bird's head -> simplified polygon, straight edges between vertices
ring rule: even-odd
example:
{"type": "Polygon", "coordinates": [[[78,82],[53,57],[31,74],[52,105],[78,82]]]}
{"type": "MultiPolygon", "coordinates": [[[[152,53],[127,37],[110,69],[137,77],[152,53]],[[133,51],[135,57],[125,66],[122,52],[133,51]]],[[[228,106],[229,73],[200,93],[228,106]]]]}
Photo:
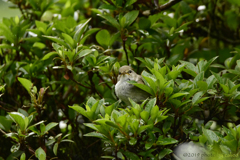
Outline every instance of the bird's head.
{"type": "Polygon", "coordinates": [[[122,80],[134,80],[135,76],[137,76],[137,75],[130,66],[125,65],[125,66],[120,67],[119,71],[118,80],[119,82],[120,78],[122,80]]]}

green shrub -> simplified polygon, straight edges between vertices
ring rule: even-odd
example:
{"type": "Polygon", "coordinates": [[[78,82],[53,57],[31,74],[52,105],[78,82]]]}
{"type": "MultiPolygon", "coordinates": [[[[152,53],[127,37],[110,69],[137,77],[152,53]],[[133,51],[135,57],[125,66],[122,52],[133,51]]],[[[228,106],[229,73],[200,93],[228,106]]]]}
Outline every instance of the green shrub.
{"type": "Polygon", "coordinates": [[[166,0],[158,1],[116,0],[61,0],[57,1],[49,0],[26,0],[18,1],[12,0],[13,7],[18,8],[23,15],[10,18],[3,18],[0,24],[0,132],[6,138],[0,138],[0,151],[2,159],[11,159],[18,158],[22,160],[34,158],[43,159],[99,159],[99,157],[114,159],[173,159],[173,149],[179,144],[190,141],[197,143],[207,148],[210,152],[222,156],[226,154],[238,154],[239,130],[237,125],[239,121],[239,73],[240,65],[238,1],[230,0],[226,2],[215,1],[166,0]],[[142,75],[145,85],[129,82],[151,94],[151,97],[140,104],[131,101],[131,106],[126,106],[117,99],[114,92],[114,86],[117,81],[118,70],[120,66],[130,64],[137,73],[142,75]]]}

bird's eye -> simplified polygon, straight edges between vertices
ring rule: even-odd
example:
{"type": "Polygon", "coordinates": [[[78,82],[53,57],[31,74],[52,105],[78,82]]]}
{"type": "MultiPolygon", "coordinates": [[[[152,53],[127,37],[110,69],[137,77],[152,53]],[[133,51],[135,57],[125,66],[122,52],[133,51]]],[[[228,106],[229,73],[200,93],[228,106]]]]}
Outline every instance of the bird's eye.
{"type": "Polygon", "coordinates": [[[119,75],[121,75],[121,72],[119,72],[119,75]]]}
{"type": "Polygon", "coordinates": [[[131,69],[130,71],[129,69],[128,73],[132,73],[131,69]]]}

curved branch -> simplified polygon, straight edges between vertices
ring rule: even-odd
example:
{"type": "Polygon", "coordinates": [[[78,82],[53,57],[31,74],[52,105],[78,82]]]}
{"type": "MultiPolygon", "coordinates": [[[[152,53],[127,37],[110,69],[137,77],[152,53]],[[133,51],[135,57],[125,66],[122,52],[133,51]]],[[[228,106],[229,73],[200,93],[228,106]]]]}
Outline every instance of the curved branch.
{"type": "Polygon", "coordinates": [[[170,1],[156,8],[151,10],[147,10],[142,12],[142,15],[147,16],[148,16],[159,13],[170,8],[174,5],[180,2],[181,1],[183,0],[168,0],[170,1]]]}

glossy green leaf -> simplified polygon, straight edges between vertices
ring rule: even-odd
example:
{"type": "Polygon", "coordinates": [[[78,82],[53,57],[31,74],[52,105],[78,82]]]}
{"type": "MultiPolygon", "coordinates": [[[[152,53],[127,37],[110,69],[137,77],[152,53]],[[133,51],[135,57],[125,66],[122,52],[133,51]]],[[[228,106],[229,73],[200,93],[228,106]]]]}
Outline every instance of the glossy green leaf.
{"type": "Polygon", "coordinates": [[[135,145],[137,143],[137,139],[133,137],[131,137],[129,143],[131,145],[135,145]]]}
{"type": "Polygon", "coordinates": [[[171,96],[168,100],[169,100],[179,97],[189,94],[188,92],[183,92],[185,93],[176,93],[171,96]]]}
{"type": "Polygon", "coordinates": [[[69,48],[73,50],[76,46],[76,42],[74,41],[72,37],[65,33],[62,33],[62,37],[63,36],[65,41],[69,46],[69,48]]]}
{"type": "Polygon", "coordinates": [[[179,142],[175,139],[171,138],[159,138],[157,142],[156,141],[157,145],[166,145],[173,144],[179,142]]]}
{"type": "Polygon", "coordinates": [[[45,128],[45,132],[47,132],[54,127],[58,125],[58,123],[52,122],[48,124],[47,124],[45,128]]]}
{"type": "Polygon", "coordinates": [[[25,120],[25,116],[22,114],[18,112],[10,112],[9,114],[10,116],[16,124],[18,124],[22,132],[23,131],[24,131],[26,126],[25,123],[24,118],[25,120]]]}
{"type": "Polygon", "coordinates": [[[76,31],[73,37],[73,38],[77,43],[80,42],[82,36],[84,31],[86,30],[84,29],[88,26],[87,25],[91,19],[90,17],[87,21],[86,19],[86,22],[82,24],[80,24],[76,27],[76,31]]]}
{"type": "Polygon", "coordinates": [[[192,100],[192,104],[196,104],[196,103],[204,94],[204,92],[203,91],[199,91],[201,92],[197,92],[193,97],[192,100]]]}
{"type": "Polygon", "coordinates": [[[145,91],[151,94],[152,95],[154,95],[154,93],[153,89],[143,84],[136,83],[132,82],[129,81],[128,83],[132,84],[145,91]]]}
{"type": "Polygon", "coordinates": [[[18,81],[23,85],[26,90],[30,93],[30,90],[33,84],[32,83],[32,82],[27,79],[19,77],[18,76],[18,81]]]}
{"type": "Polygon", "coordinates": [[[57,37],[51,36],[47,36],[43,35],[43,37],[47,38],[57,43],[66,47],[68,47],[66,42],[63,40],[57,37]]]}
{"type": "Polygon", "coordinates": [[[120,29],[120,27],[119,23],[116,21],[117,20],[109,15],[99,14],[97,15],[103,18],[109,22],[109,23],[115,27],[115,28],[120,29]]]}
{"type": "Polygon", "coordinates": [[[133,23],[138,16],[139,12],[138,10],[134,10],[132,11],[131,11],[125,14],[124,16],[126,19],[124,26],[124,27],[128,27],[129,26],[133,23]]]}
{"type": "Polygon", "coordinates": [[[173,152],[171,149],[164,148],[163,151],[162,149],[158,155],[158,159],[162,159],[163,158],[167,155],[173,152]]]}
{"type": "Polygon", "coordinates": [[[110,33],[105,29],[100,31],[99,31],[96,36],[96,39],[99,44],[105,48],[108,48],[110,40],[111,36],[110,38],[110,33]]]}
{"type": "Polygon", "coordinates": [[[205,127],[202,127],[203,135],[206,136],[207,139],[212,145],[214,141],[217,142],[219,141],[219,137],[214,133],[215,132],[210,130],[203,128],[205,127]]]}
{"type": "Polygon", "coordinates": [[[46,160],[46,154],[44,150],[40,147],[35,151],[35,155],[38,159],[39,160],[46,160]]]}

